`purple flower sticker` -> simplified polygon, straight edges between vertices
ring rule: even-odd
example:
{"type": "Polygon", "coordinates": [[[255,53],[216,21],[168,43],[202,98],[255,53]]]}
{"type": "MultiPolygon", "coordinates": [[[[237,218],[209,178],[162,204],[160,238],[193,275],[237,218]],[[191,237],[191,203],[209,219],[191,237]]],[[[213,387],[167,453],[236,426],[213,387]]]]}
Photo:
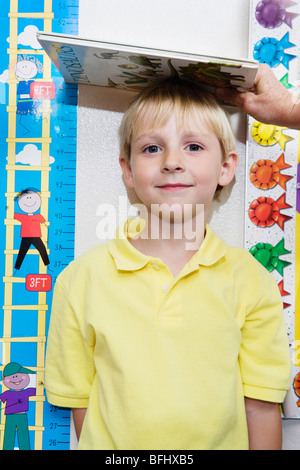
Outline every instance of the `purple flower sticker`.
{"type": "Polygon", "coordinates": [[[285,9],[296,4],[297,3],[290,0],[263,0],[258,3],[256,9],[255,16],[259,24],[264,27],[270,29],[278,27],[284,22],[290,27],[292,28],[292,19],[299,15],[296,13],[287,12],[285,9]]]}

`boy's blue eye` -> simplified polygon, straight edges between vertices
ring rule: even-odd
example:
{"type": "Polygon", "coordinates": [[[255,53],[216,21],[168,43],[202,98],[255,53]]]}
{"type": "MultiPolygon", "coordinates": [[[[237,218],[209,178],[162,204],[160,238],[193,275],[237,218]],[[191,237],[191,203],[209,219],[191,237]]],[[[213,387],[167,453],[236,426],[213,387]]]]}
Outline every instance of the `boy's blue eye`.
{"type": "Polygon", "coordinates": [[[144,150],[145,153],[156,153],[160,151],[160,148],[158,146],[154,145],[151,145],[147,147],[144,150]]]}
{"type": "Polygon", "coordinates": [[[202,147],[198,144],[193,143],[193,144],[188,145],[187,149],[190,151],[194,151],[193,152],[202,150],[202,147]]]}

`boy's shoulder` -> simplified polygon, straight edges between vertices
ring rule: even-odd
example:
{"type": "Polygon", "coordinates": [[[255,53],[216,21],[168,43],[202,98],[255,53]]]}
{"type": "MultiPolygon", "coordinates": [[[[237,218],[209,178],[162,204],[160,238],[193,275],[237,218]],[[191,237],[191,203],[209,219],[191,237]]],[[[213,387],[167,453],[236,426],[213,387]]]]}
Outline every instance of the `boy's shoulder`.
{"type": "Polygon", "coordinates": [[[254,257],[247,249],[231,245],[227,243],[208,226],[207,228],[208,238],[208,242],[211,246],[215,252],[224,253],[226,262],[223,266],[237,269],[250,270],[258,271],[264,274],[266,273],[269,274],[265,268],[254,257]]]}
{"type": "Polygon", "coordinates": [[[230,245],[224,242],[228,255],[229,259],[233,262],[240,260],[242,264],[244,262],[249,262],[254,264],[256,266],[257,262],[254,258],[249,251],[244,248],[239,247],[230,245]]]}
{"type": "Polygon", "coordinates": [[[104,243],[95,246],[89,249],[85,252],[69,263],[69,265],[59,274],[58,279],[59,282],[67,282],[75,277],[79,276],[83,279],[86,274],[86,276],[93,275],[93,273],[99,274],[99,271],[105,271],[110,261],[110,255],[108,247],[109,243],[104,243]]]}
{"type": "Polygon", "coordinates": [[[226,255],[226,260],[228,272],[231,272],[238,285],[249,285],[249,291],[256,290],[268,290],[277,284],[273,275],[246,249],[239,247],[235,247],[225,244],[227,252],[226,255]]]}
{"type": "Polygon", "coordinates": [[[247,249],[230,245],[225,243],[227,251],[227,259],[231,264],[241,268],[248,271],[253,271],[258,272],[264,274],[270,275],[265,267],[261,263],[257,261],[254,257],[247,249]]]}

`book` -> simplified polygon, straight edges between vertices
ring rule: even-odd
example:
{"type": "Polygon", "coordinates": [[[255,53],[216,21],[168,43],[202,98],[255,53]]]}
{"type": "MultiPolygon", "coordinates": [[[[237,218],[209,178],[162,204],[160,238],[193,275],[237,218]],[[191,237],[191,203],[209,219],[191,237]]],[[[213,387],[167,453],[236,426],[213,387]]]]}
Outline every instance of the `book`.
{"type": "Polygon", "coordinates": [[[170,77],[174,77],[199,82],[209,87],[234,87],[242,91],[247,91],[253,86],[258,67],[257,62],[244,59],[236,59],[221,57],[211,57],[202,55],[132,46],[128,45],[110,43],[73,36],[38,31],[37,39],[63,77],[66,82],[87,84],[133,91],[139,91],[154,81],[170,77]]]}

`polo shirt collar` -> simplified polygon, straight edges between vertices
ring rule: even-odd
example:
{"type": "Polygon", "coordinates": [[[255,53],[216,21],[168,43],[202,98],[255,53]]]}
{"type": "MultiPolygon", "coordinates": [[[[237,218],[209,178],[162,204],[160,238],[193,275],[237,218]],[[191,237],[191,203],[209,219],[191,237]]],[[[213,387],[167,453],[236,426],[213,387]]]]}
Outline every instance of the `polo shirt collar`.
{"type": "MultiPolygon", "coordinates": [[[[132,238],[142,231],[145,225],[145,221],[141,219],[129,219],[122,224],[117,230],[115,239],[111,240],[108,245],[109,251],[114,260],[118,270],[133,271],[141,269],[147,265],[150,260],[154,259],[142,253],[132,246],[128,239],[132,238]]],[[[199,249],[191,259],[188,264],[207,266],[213,265],[223,257],[227,252],[226,244],[218,237],[216,235],[209,225],[206,225],[206,232],[204,240],[199,249]]]]}
{"type": "Polygon", "coordinates": [[[150,258],[149,256],[145,255],[132,246],[132,245],[129,241],[130,238],[134,238],[138,233],[142,231],[145,225],[145,221],[142,219],[129,219],[119,226],[116,232],[116,237],[108,243],[108,247],[111,255],[114,259],[117,269],[120,270],[132,271],[141,269],[149,262],[150,258]]]}
{"type": "Polygon", "coordinates": [[[193,261],[200,265],[207,266],[213,265],[226,255],[227,251],[226,245],[214,232],[209,225],[206,225],[206,233],[203,241],[199,249],[195,254],[193,258],[193,261]]]}

